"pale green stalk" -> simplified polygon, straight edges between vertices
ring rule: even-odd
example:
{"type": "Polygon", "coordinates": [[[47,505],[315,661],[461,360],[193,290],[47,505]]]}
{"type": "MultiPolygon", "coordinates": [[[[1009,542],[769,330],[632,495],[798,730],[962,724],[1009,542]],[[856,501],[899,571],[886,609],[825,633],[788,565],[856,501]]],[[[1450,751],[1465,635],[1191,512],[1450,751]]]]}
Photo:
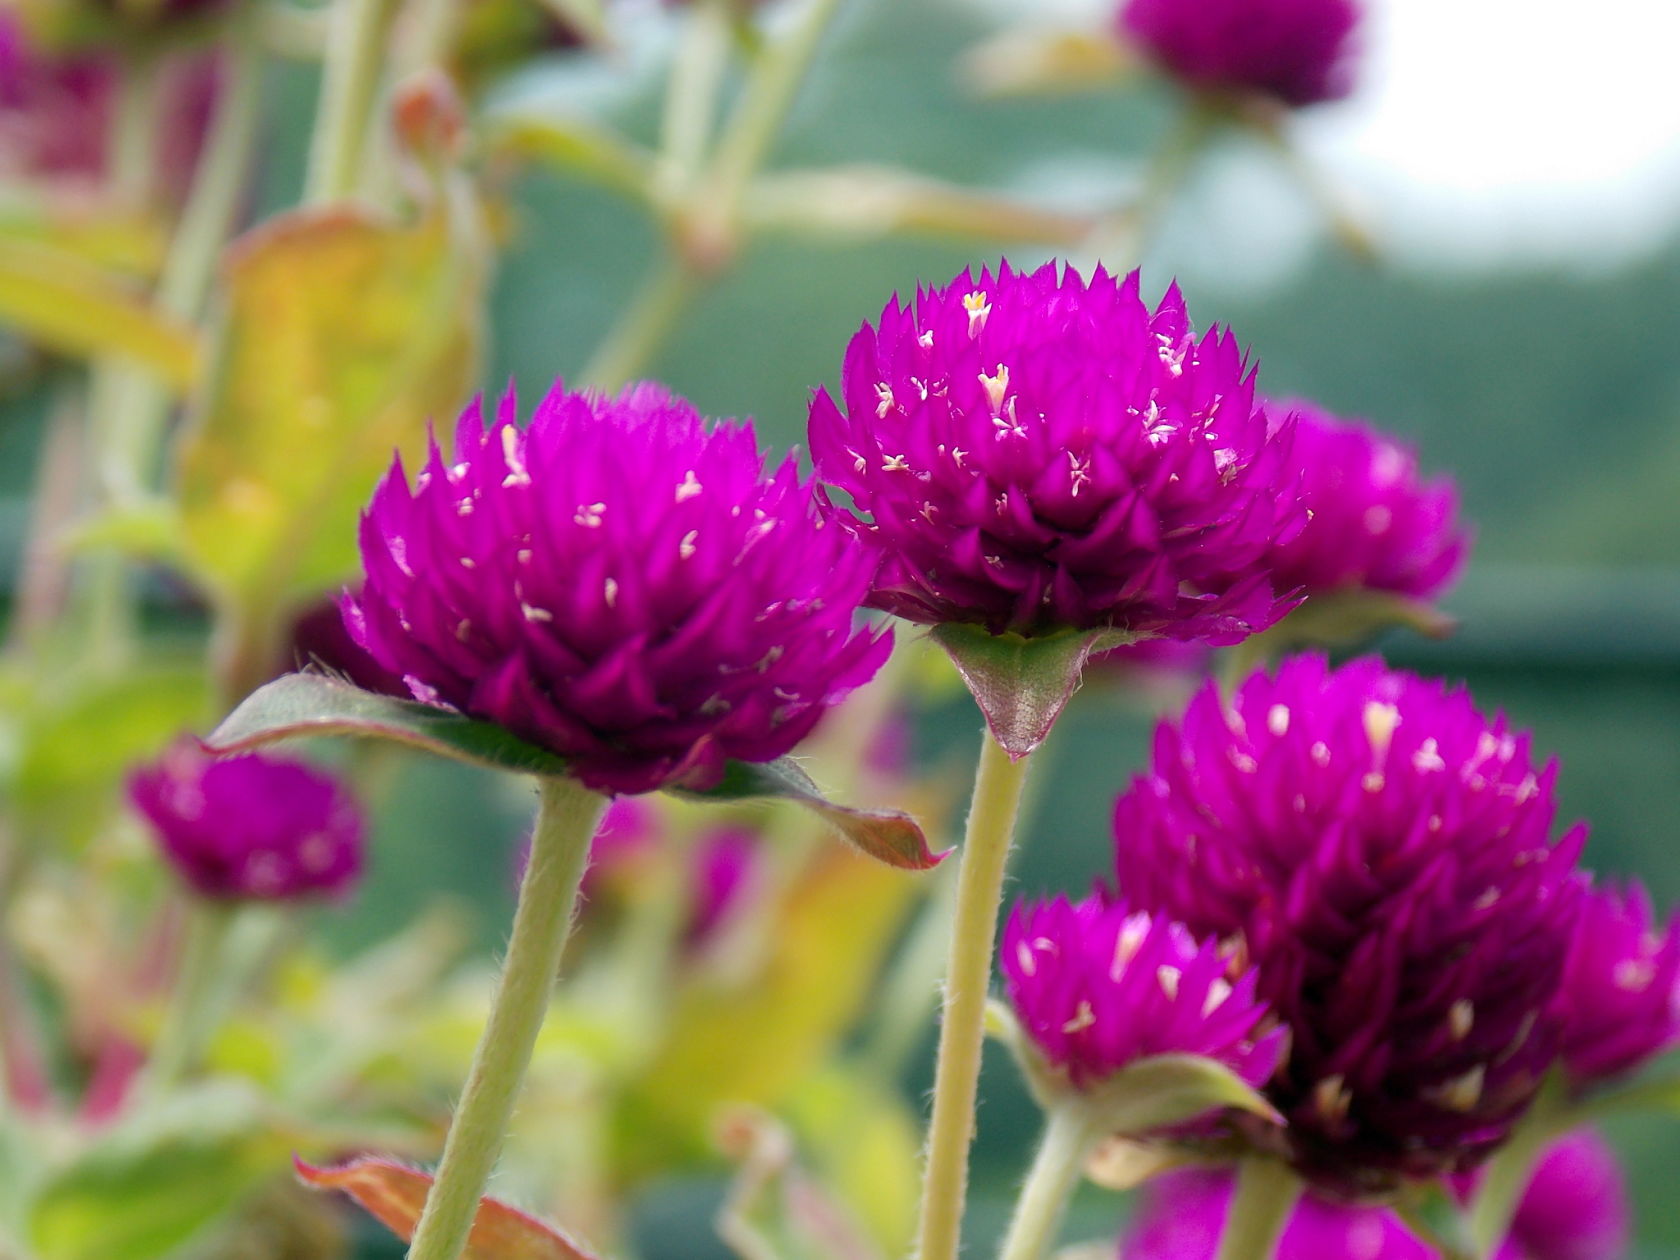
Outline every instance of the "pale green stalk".
{"type": "Polygon", "coordinates": [[[185,941],[168,1012],[147,1061],[143,1088],[146,1095],[165,1092],[194,1070],[220,1019],[220,1004],[217,999],[225,952],[239,905],[201,900],[190,907],[185,941]]]}
{"type": "Polygon", "coordinates": [[[386,36],[395,7],[394,0],[336,0],[321,95],[311,144],[305,202],[313,205],[353,196],[359,186],[363,170],[371,117],[387,55],[386,36]]]}
{"type": "Polygon", "coordinates": [[[958,888],[947,965],[944,1002],[918,1232],[917,1260],[956,1260],[966,1194],[969,1149],[974,1133],[979,1070],[983,1051],[985,1007],[1004,879],[1029,759],[1013,760],[986,732],[983,742],[964,842],[959,855],[958,888]]]}
{"type": "Polygon", "coordinates": [[[1067,1203],[1080,1180],[1084,1164],[1103,1132],[1092,1124],[1091,1110],[1078,1097],[1053,1105],[1046,1115],[1046,1125],[1035,1159],[1020,1192],[1006,1238],[998,1254],[998,1260],[1041,1260],[1056,1243],[1067,1203]]]}
{"type": "Polygon", "coordinates": [[[1288,1167],[1279,1161],[1259,1156],[1247,1156],[1239,1164],[1236,1185],[1221,1238],[1216,1260],[1272,1260],[1279,1237],[1301,1193],[1301,1184],[1288,1167]]]}
{"type": "Polygon", "coordinates": [[[608,800],[567,777],[543,778],[530,858],[523,880],[505,964],[489,1016],[447,1138],[437,1174],[409,1250],[409,1260],[457,1260],[465,1246],[481,1199],[502,1147],[544,1016],[571,920],[591,842],[608,800]]]}

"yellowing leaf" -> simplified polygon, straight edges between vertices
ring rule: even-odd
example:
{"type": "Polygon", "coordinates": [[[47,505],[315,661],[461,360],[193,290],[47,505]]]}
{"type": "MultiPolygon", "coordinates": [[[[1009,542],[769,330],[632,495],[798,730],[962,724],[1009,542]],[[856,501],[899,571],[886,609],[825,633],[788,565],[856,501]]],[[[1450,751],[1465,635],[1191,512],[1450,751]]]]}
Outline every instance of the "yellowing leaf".
{"type": "Polygon", "coordinates": [[[662,1045],[642,1073],[621,1117],[619,1137],[627,1173],[633,1177],[707,1151],[710,1125],[722,1103],[750,1103],[774,1108],[828,1056],[867,1000],[886,951],[918,886],[893,869],[838,845],[815,846],[764,937],[768,954],[757,973],[726,984],[698,980],[679,996],[662,1045]]]}
{"type": "Polygon", "coordinates": [[[92,263],[77,253],[38,241],[0,235],[0,322],[13,326],[27,338],[62,353],[87,357],[117,353],[137,361],[173,387],[184,387],[195,377],[199,346],[193,330],[152,307],[126,279],[92,263]]]}
{"type": "Polygon", "coordinates": [[[441,213],[405,228],[354,206],[290,213],[256,230],[235,246],[227,263],[227,317],[216,363],[180,452],[178,486],[187,552],[200,577],[223,598],[263,613],[337,585],[356,568],[356,517],[397,447],[411,455],[421,450],[428,422],[451,420],[474,381],[481,277],[474,253],[460,245],[441,213]]]}
{"type": "MultiPolygon", "coordinates": [[[[335,1167],[317,1168],[295,1159],[298,1176],[311,1187],[343,1191],[402,1240],[410,1242],[433,1181],[433,1175],[386,1159],[363,1157],[335,1167]]],[[[552,1226],[491,1197],[482,1198],[462,1260],[595,1260],[593,1254],[552,1226]]]]}

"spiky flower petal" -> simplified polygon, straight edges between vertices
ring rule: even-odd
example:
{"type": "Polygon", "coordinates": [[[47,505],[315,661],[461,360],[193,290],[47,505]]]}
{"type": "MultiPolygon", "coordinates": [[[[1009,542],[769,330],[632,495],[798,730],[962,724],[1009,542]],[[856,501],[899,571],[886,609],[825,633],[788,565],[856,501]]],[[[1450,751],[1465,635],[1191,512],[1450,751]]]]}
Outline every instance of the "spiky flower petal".
{"type": "Polygon", "coordinates": [[[1097,1085],[1133,1061],[1158,1054],[1185,1053],[1219,1059],[1252,1085],[1258,1085],[1271,1075],[1281,1057],[1282,1033],[1263,1027],[1264,1004],[1256,1001],[1253,972],[1231,978],[1229,961],[1213,941],[1198,942],[1184,926],[1098,893],[1076,904],[1063,897],[1016,906],[1002,935],[1001,962],[1008,999],[1047,1064],[1078,1090],[1097,1085]]]}
{"type": "Polygon", "coordinates": [[[657,386],[643,384],[612,398],[554,387],[521,432],[511,390],[488,424],[474,405],[458,421],[453,462],[434,445],[411,490],[399,462],[377,491],[361,525],[366,585],[344,604],[350,633],[382,666],[405,678],[416,698],[495,722],[569,760],[574,774],[589,787],[619,793],[716,783],[728,758],[769,761],[793,748],[829,706],[872,676],[891,648],[888,635],[854,628],[854,615],[868,585],[871,558],[850,535],[820,517],[791,457],[766,478],[752,426],[723,424],[709,432],[694,407],[657,386]]]}
{"type": "Polygon", "coordinates": [[[1119,30],[1160,66],[1195,91],[1256,96],[1299,107],[1344,96],[1351,88],[1352,37],[1361,15],[1357,0],[1127,0],[1116,16],[1119,30]]]}
{"type": "Polygon", "coordinates": [[[355,799],[335,778],[303,763],[257,754],[213,760],[190,740],[172,747],[158,762],[136,771],[129,780],[130,800],[150,824],[162,855],[199,895],[218,900],[288,900],[346,892],[361,874],[365,821],[355,799]]]}
{"type": "Polygon", "coordinates": [[[1672,916],[1665,927],[1656,922],[1648,893],[1635,881],[1623,887],[1597,887],[1586,897],[1557,1000],[1557,1013],[1563,1027],[1563,1059],[1574,1083],[1584,1085],[1631,1071],[1653,1056],[1680,1044],[1680,915],[1672,916]]]}
{"type": "Polygon", "coordinates": [[[1459,574],[1468,551],[1468,534],[1457,522],[1458,496],[1451,478],[1421,479],[1414,451],[1388,436],[1361,423],[1344,421],[1307,402],[1289,400],[1268,402],[1268,413],[1275,419],[1292,414],[1296,421],[1293,458],[1302,471],[1301,494],[1309,519],[1299,533],[1273,547],[1270,562],[1280,589],[1302,588],[1309,597],[1357,588],[1422,599],[1434,598],[1459,574]]]}
{"type": "Polygon", "coordinates": [[[848,345],[842,380],[843,409],[821,389],[810,406],[810,442],[819,478],[849,495],[858,516],[839,516],[877,544],[883,556],[870,603],[915,622],[974,622],[997,634],[1111,627],[1136,634],[1230,643],[1272,623],[1284,611],[1261,564],[1272,539],[1292,532],[1303,518],[1286,474],[1289,432],[1272,436],[1254,397],[1254,377],[1231,335],[1216,328],[1198,338],[1175,286],[1151,313],[1140,297],[1138,274],[1119,280],[1099,267],[1087,282],[1071,267],[1019,272],[1004,262],[996,272],[964,273],[942,288],[920,289],[912,306],[893,298],[875,326],[865,325],[848,345]]]}
{"type": "Polygon", "coordinates": [[[1477,712],[1468,695],[1364,659],[1334,670],[1319,656],[1302,656],[1247,680],[1228,701],[1210,684],[1192,701],[1182,721],[1158,728],[1151,765],[1115,806],[1120,891],[1133,902],[1244,949],[1259,971],[1259,994],[1292,1032],[1292,1050],[1267,1094],[1288,1120],[1286,1153],[1306,1176],[1345,1192],[1382,1191],[1401,1176],[1427,1176],[1470,1165],[1500,1142],[1531,1100],[1558,1049],[1560,1025],[1551,1008],[1581,903],[1581,826],[1552,844],[1555,766],[1532,763],[1528,738],[1477,712]]]}
{"type": "MultiPolygon", "coordinates": [[[[1620,1168],[1605,1142],[1590,1130],[1580,1130],[1556,1141],[1543,1152],[1518,1207],[1509,1235],[1495,1255],[1498,1260],[1621,1260],[1626,1251],[1629,1206],[1620,1168]]],[[[1119,1260],[1214,1260],[1231,1199],[1232,1177],[1227,1170],[1197,1169],[1169,1173],[1146,1184],[1139,1209],[1121,1243],[1119,1260]]],[[[1437,1251],[1415,1236],[1394,1210],[1337,1203],[1308,1192],[1292,1212],[1277,1245],[1276,1260],[1441,1260],[1437,1251]]]]}

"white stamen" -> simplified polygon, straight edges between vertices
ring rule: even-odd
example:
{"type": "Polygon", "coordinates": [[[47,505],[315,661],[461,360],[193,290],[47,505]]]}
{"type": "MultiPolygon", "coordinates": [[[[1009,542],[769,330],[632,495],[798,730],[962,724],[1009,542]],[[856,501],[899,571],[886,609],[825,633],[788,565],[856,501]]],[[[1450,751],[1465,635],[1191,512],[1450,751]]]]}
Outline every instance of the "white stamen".
{"type": "Polygon", "coordinates": [[[683,482],[675,489],[675,502],[680,503],[703,492],[703,487],[693,470],[686,470],[683,482]]]}
{"type": "Polygon", "coordinates": [[[1274,737],[1282,737],[1288,732],[1290,721],[1290,711],[1286,705],[1279,703],[1273,705],[1268,709],[1267,720],[1268,729],[1274,737]]]}

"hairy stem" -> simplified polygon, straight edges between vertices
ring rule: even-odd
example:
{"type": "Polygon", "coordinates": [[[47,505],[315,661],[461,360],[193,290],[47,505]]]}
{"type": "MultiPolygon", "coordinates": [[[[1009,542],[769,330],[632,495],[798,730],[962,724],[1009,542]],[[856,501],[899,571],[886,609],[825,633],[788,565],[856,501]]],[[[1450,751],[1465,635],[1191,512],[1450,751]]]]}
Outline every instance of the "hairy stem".
{"type": "Polygon", "coordinates": [[[985,1006],[1004,878],[1029,759],[1014,760],[986,733],[983,744],[959,867],[956,910],[952,925],[919,1229],[918,1260],[953,1260],[958,1253],[966,1191],[969,1148],[974,1134],[978,1080],[983,1048],[985,1006]]]}
{"type": "Polygon", "coordinates": [[[1021,1190],[1005,1240],[998,1254],[999,1260],[1041,1260],[1054,1246],[1068,1201],[1079,1182],[1084,1162],[1100,1134],[1091,1125],[1087,1108],[1077,1099],[1054,1107],[1047,1113],[1045,1129],[1035,1159],[1021,1190]]]}
{"type": "Polygon", "coordinates": [[[466,1244],[483,1192],[499,1155],[547,1007],[592,840],[608,800],[566,777],[543,778],[530,858],[522,884],[507,956],[490,1015],[447,1137],[442,1159],[408,1254],[410,1260],[457,1260],[466,1244]]]}

